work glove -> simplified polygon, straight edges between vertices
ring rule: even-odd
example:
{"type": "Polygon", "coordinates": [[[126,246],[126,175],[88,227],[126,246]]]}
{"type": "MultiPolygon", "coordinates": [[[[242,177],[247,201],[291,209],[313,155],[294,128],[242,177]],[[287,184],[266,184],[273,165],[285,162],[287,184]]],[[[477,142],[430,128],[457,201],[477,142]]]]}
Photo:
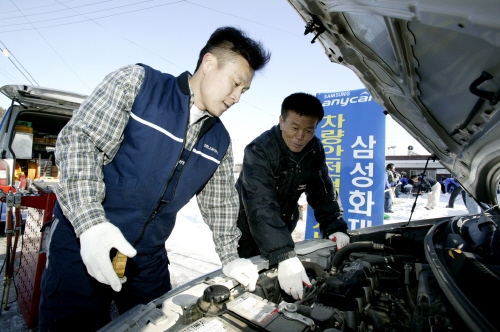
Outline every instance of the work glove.
{"type": "Polygon", "coordinates": [[[239,258],[234,260],[223,266],[222,272],[228,277],[233,278],[245,287],[248,287],[248,290],[251,292],[255,291],[256,283],[259,277],[258,273],[257,266],[253,264],[251,260],[243,258],[239,258]]]}
{"type": "Polygon", "coordinates": [[[101,283],[110,285],[114,291],[119,292],[122,287],[120,280],[117,275],[112,266],[110,255],[111,248],[115,248],[127,257],[134,257],[137,252],[124,237],[119,229],[108,221],[94,226],[80,234],[81,256],[89,274],[101,283]]]}
{"type": "Polygon", "coordinates": [[[328,237],[333,241],[336,242],[337,246],[337,250],[341,249],[343,247],[348,244],[349,244],[350,240],[349,236],[345,233],[341,232],[336,232],[332,234],[328,237]]]}
{"type": "Polygon", "coordinates": [[[285,260],[279,263],[278,268],[278,279],[281,289],[296,300],[300,300],[303,296],[303,282],[306,286],[310,287],[311,283],[299,258],[294,257],[285,260]]]}

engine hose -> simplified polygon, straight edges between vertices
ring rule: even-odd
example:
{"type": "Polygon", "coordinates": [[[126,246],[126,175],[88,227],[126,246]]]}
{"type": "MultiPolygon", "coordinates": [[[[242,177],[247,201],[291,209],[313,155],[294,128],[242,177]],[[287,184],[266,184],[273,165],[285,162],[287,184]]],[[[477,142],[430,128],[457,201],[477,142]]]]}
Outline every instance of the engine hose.
{"type": "Polygon", "coordinates": [[[411,294],[409,287],[410,283],[410,273],[412,269],[411,265],[409,264],[405,264],[404,268],[405,270],[405,286],[408,299],[408,302],[413,314],[415,311],[415,305],[412,299],[411,294]]]}
{"type": "Polygon", "coordinates": [[[374,332],[380,331],[384,331],[385,330],[384,323],[382,319],[377,312],[376,312],[372,309],[367,309],[365,313],[367,321],[372,323],[373,329],[374,332]]]}
{"type": "Polygon", "coordinates": [[[408,320],[412,320],[411,319],[412,316],[410,314],[398,300],[393,298],[390,296],[389,295],[388,300],[401,310],[401,312],[405,315],[408,320]]]}
{"type": "Polygon", "coordinates": [[[323,290],[327,285],[328,284],[324,283],[320,286],[313,286],[310,292],[307,293],[306,287],[305,289],[304,287],[304,295],[303,299],[299,300],[295,302],[296,305],[300,305],[303,303],[312,299],[318,294],[323,291],[323,290]]]}
{"type": "Polygon", "coordinates": [[[331,275],[336,275],[339,267],[342,262],[349,257],[352,252],[364,250],[384,250],[384,245],[375,243],[371,241],[364,241],[362,242],[357,242],[348,244],[341,248],[335,255],[332,260],[332,267],[330,271],[331,275]]]}
{"type": "Polygon", "coordinates": [[[391,254],[396,254],[396,250],[391,247],[387,246],[386,247],[385,245],[383,250],[389,252],[393,253],[391,254]]]}
{"type": "Polygon", "coordinates": [[[393,263],[399,261],[406,261],[415,259],[412,256],[408,255],[389,255],[391,256],[370,257],[362,257],[361,259],[371,264],[386,264],[393,263]]]}

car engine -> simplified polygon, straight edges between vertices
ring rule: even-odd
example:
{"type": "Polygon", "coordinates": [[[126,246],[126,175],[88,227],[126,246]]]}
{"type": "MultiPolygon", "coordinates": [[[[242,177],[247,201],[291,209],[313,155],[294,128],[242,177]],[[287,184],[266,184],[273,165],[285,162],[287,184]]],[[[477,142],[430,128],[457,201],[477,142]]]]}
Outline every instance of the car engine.
{"type": "Polygon", "coordinates": [[[400,254],[393,248],[387,245],[368,241],[352,243],[338,251],[333,243],[327,240],[316,240],[297,250],[300,258],[312,283],[312,287],[305,287],[303,299],[296,301],[281,290],[278,283],[276,268],[260,273],[256,291],[252,293],[246,292],[231,300],[229,289],[222,286],[207,287],[202,298],[197,303],[197,309],[204,316],[232,316],[232,319],[240,319],[251,327],[264,331],[406,331],[428,331],[451,330],[453,326],[447,316],[445,299],[428,264],[409,254],[400,254]],[[218,302],[221,309],[215,309],[218,302]]]}
{"type": "Polygon", "coordinates": [[[302,299],[297,301],[280,289],[276,267],[268,267],[268,261],[261,256],[251,258],[260,271],[255,292],[249,292],[233,279],[225,277],[219,270],[175,289],[147,305],[139,306],[123,315],[121,320],[113,322],[101,331],[183,331],[188,332],[221,331],[320,332],[361,331],[497,331],[500,321],[495,304],[500,296],[500,247],[499,216],[483,214],[431,220],[385,225],[350,231],[351,243],[338,250],[334,242],[324,239],[314,239],[297,242],[295,250],[305,269],[311,282],[311,287],[305,287],[302,299]]]}

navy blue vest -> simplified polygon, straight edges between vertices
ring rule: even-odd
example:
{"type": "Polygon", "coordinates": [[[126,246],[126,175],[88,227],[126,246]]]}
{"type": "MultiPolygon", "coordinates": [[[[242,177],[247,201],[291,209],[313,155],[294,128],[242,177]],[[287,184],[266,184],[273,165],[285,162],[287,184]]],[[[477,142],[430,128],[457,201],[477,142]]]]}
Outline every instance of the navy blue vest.
{"type": "Polygon", "coordinates": [[[127,240],[141,253],[153,251],[164,245],[174,226],[177,212],[196,194],[201,191],[218,167],[226,152],[230,141],[229,135],[221,121],[217,118],[205,119],[204,132],[190,152],[183,148],[189,121],[189,102],[190,96],[187,72],[177,77],[162,73],[142,64],[145,69],[144,81],[134,102],[129,121],[125,129],[123,142],[113,161],[103,168],[106,188],[106,195],[103,205],[107,218],[121,230],[127,240]]]}

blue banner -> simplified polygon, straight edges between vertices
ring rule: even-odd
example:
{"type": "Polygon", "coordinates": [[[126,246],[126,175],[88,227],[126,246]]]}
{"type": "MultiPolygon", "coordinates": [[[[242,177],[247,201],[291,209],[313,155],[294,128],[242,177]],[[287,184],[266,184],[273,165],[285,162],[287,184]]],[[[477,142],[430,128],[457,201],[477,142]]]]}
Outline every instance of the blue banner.
{"type": "MultiPolygon", "coordinates": [[[[325,113],[323,120],[317,125],[316,136],[320,138],[325,149],[326,161],[332,181],[340,195],[340,199],[344,210],[344,218],[347,222],[350,230],[383,224],[384,204],[385,141],[385,117],[383,108],[373,100],[367,89],[356,90],[328,93],[320,93],[315,96],[322,102],[325,113]]],[[[318,224],[314,218],[313,211],[309,205],[307,215],[305,239],[321,237],[318,224]]]]}

